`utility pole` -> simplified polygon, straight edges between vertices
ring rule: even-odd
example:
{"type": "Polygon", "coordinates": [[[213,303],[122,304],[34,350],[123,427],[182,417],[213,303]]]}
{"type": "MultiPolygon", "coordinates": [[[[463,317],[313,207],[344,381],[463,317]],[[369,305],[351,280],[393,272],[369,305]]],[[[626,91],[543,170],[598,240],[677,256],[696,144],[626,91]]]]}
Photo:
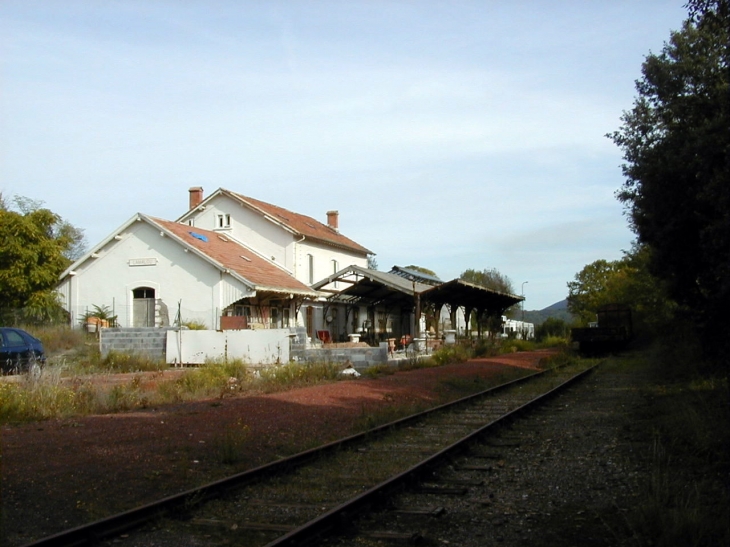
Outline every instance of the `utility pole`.
{"type": "Polygon", "coordinates": [[[527,281],[526,281],[522,283],[521,293],[522,299],[522,321],[524,324],[524,285],[529,282],[527,281]]]}

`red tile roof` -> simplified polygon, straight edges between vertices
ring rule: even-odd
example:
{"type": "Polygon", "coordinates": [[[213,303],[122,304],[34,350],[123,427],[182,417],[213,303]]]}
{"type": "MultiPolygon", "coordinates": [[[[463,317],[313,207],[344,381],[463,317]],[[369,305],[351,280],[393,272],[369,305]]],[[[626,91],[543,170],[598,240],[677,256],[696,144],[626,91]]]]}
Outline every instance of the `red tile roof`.
{"type": "Polygon", "coordinates": [[[227,237],[223,234],[153,217],[145,216],[146,219],[179,238],[225,268],[229,269],[251,283],[258,290],[270,290],[280,292],[289,292],[314,296],[316,293],[280,267],[256,254],[252,251],[227,237]]]}
{"type": "Polygon", "coordinates": [[[261,201],[231,191],[220,189],[251,207],[268,216],[297,234],[303,236],[363,254],[373,254],[371,251],[343,235],[333,228],[310,217],[261,201]]]}

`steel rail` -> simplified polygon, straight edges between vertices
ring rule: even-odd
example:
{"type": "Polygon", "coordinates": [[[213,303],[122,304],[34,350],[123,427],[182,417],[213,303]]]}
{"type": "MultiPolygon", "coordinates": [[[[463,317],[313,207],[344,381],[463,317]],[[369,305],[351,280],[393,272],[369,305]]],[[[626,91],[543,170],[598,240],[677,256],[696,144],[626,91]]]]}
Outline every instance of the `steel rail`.
{"type": "Polygon", "coordinates": [[[361,494],[336,507],[265,545],[265,547],[291,547],[307,545],[317,538],[335,529],[349,524],[349,516],[363,512],[376,503],[380,502],[392,492],[402,489],[410,483],[416,482],[422,475],[438,465],[445,459],[463,450],[470,444],[489,431],[502,427],[513,421],[520,415],[547,401],[564,389],[594,371],[597,364],[580,372],[548,391],[479,428],[408,469],[384,481],[361,494]]]}
{"type": "MultiPolygon", "coordinates": [[[[499,392],[519,384],[528,382],[538,377],[555,371],[555,369],[545,369],[485,390],[382,425],[305,451],[171,496],[107,517],[27,543],[22,547],[83,547],[97,544],[101,541],[139,527],[151,521],[176,513],[187,512],[207,501],[218,498],[231,491],[261,480],[269,476],[286,473],[319,456],[365,440],[447,409],[456,407],[499,392]]],[[[330,522],[333,517],[329,515],[336,510],[332,510],[320,517],[309,522],[330,522]]],[[[308,523],[279,539],[282,540],[297,532],[306,527],[308,523]]],[[[410,470],[397,476],[414,472],[410,470]]],[[[282,543],[281,545],[294,545],[294,543],[282,543]]],[[[280,545],[275,542],[269,545],[280,545]]]]}

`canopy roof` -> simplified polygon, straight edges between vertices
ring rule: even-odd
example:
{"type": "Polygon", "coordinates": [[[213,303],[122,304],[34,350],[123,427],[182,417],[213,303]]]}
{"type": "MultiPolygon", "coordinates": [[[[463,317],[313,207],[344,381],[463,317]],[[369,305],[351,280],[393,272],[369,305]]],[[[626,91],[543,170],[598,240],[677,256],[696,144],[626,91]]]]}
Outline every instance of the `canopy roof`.
{"type": "Polygon", "coordinates": [[[507,308],[522,301],[523,297],[490,289],[458,279],[434,286],[409,280],[395,273],[386,273],[355,266],[351,266],[333,274],[311,287],[317,291],[334,282],[345,283],[349,285],[341,290],[329,290],[333,293],[327,298],[331,301],[353,304],[414,307],[416,294],[420,297],[422,304],[432,304],[440,307],[445,304],[452,306],[473,309],[493,315],[502,315],[507,308]]]}
{"type": "Polygon", "coordinates": [[[398,275],[364,268],[354,265],[346,268],[313,285],[312,289],[321,290],[326,286],[335,282],[349,284],[349,286],[337,291],[332,290],[328,300],[336,302],[367,305],[383,305],[387,307],[398,305],[413,307],[414,303],[414,294],[419,294],[432,287],[422,283],[410,281],[398,275]]]}
{"type": "Polygon", "coordinates": [[[480,312],[485,312],[489,315],[502,315],[506,309],[524,300],[523,297],[490,289],[458,279],[453,280],[431,288],[421,294],[422,300],[438,305],[448,304],[453,307],[463,307],[469,309],[474,309],[480,312]]]}

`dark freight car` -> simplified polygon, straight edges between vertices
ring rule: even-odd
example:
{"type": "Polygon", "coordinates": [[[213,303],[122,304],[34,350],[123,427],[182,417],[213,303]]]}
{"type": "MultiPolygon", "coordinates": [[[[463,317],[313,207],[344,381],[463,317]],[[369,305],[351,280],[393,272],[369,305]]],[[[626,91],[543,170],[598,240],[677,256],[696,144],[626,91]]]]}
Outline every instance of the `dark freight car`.
{"type": "Polygon", "coordinates": [[[578,344],[580,353],[593,354],[607,353],[623,349],[633,336],[633,330],[631,310],[627,305],[611,304],[601,307],[597,312],[597,324],[586,328],[574,328],[571,333],[572,341],[578,344]]]}

